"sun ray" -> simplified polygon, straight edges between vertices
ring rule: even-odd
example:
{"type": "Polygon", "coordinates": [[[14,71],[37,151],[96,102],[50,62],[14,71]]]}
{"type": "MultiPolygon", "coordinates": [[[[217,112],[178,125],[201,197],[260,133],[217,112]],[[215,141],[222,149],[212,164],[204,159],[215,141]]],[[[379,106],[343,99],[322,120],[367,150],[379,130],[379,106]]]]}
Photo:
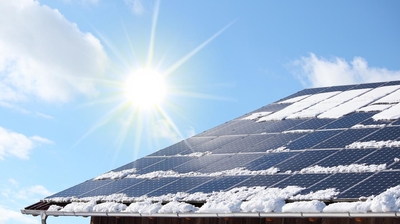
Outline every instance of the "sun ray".
{"type": "Polygon", "coordinates": [[[155,35],[157,23],[158,18],[160,1],[158,0],[157,0],[155,5],[153,13],[153,17],[151,31],[149,47],[148,54],[147,63],[146,68],[151,68],[152,60],[153,60],[154,44],[155,35]]]}
{"type": "Polygon", "coordinates": [[[232,25],[237,21],[235,20],[224,27],[216,33],[201,44],[186,55],[180,59],[175,63],[163,72],[167,76],[169,75],[183,64],[193,56],[199,51],[206,46],[213,40],[221,34],[232,25]]]}

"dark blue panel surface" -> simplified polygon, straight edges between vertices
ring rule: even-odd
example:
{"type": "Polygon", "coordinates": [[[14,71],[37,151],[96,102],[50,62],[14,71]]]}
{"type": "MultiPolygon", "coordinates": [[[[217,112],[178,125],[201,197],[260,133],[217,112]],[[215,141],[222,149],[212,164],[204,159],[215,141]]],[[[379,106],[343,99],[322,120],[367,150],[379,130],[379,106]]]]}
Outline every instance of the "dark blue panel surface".
{"type": "Polygon", "coordinates": [[[158,189],[166,185],[174,182],[180,179],[178,178],[161,178],[157,179],[148,179],[145,181],[132,186],[121,191],[118,193],[123,193],[127,195],[129,197],[139,197],[147,194],[154,190],[158,189]]]}
{"type": "Polygon", "coordinates": [[[380,172],[371,176],[371,178],[366,179],[353,187],[338,195],[339,198],[355,198],[357,199],[361,197],[366,197],[379,194],[392,187],[396,186],[400,184],[400,171],[392,172],[394,171],[388,171],[386,172],[380,172]]]}
{"type": "Polygon", "coordinates": [[[314,118],[312,119],[311,119],[302,123],[291,128],[291,130],[313,130],[318,129],[336,120],[334,119],[322,119],[314,118]]]}
{"type": "Polygon", "coordinates": [[[343,131],[341,130],[331,130],[329,131],[318,131],[310,133],[299,139],[290,143],[287,147],[288,148],[292,150],[307,149],[312,148],[313,146],[322,142],[343,131]]]}
{"type": "Polygon", "coordinates": [[[352,113],[339,118],[338,120],[331,123],[324,127],[322,128],[325,129],[330,129],[345,128],[349,128],[355,125],[360,123],[365,120],[371,117],[377,113],[352,113]]]}
{"type": "Polygon", "coordinates": [[[244,118],[251,115],[251,114],[261,112],[275,112],[280,110],[286,107],[291,104],[285,103],[287,104],[280,104],[274,103],[262,107],[258,109],[244,115],[238,118],[239,119],[244,118]]]}
{"type": "Polygon", "coordinates": [[[307,134],[305,133],[299,133],[291,134],[287,133],[289,134],[277,134],[263,142],[254,146],[254,147],[244,150],[244,152],[266,152],[267,150],[276,149],[278,148],[287,146],[287,144],[307,134]]]}
{"type": "Polygon", "coordinates": [[[170,156],[178,154],[182,154],[181,153],[190,149],[189,145],[184,141],[182,141],[175,144],[158,151],[148,156],[170,156]]]}
{"type": "Polygon", "coordinates": [[[392,81],[385,83],[384,86],[395,85],[400,85],[400,81],[392,81]]]}
{"type": "Polygon", "coordinates": [[[143,174],[161,170],[164,171],[170,170],[174,170],[174,167],[178,166],[189,161],[194,160],[197,158],[195,157],[186,157],[181,156],[177,157],[171,157],[164,160],[160,162],[137,171],[137,174],[143,174]]]}
{"type": "Polygon", "coordinates": [[[203,169],[199,170],[199,172],[208,173],[216,172],[221,171],[228,170],[240,167],[246,167],[246,164],[250,163],[250,162],[259,158],[263,157],[263,155],[261,154],[237,154],[230,157],[225,158],[227,159],[220,160],[216,162],[209,165],[203,169]]]}
{"type": "Polygon", "coordinates": [[[204,168],[210,164],[211,164],[227,157],[226,155],[218,155],[212,154],[214,155],[209,155],[197,158],[198,159],[191,160],[176,167],[173,170],[177,172],[182,173],[194,172],[204,168]]]}
{"type": "Polygon", "coordinates": [[[202,192],[205,193],[217,192],[227,190],[234,187],[237,184],[251,177],[252,176],[225,176],[223,177],[219,177],[204,184],[198,186],[198,187],[191,189],[188,193],[202,192]]]}
{"type": "Polygon", "coordinates": [[[349,129],[321,143],[314,146],[312,147],[320,149],[324,148],[344,148],[348,145],[358,141],[364,137],[378,130],[379,129],[373,128],[367,128],[365,129],[349,129]]]}
{"type": "Polygon", "coordinates": [[[373,141],[371,140],[380,141],[395,140],[400,137],[400,127],[387,127],[385,128],[380,130],[362,139],[362,141],[373,141]]]}
{"type": "Polygon", "coordinates": [[[273,133],[282,132],[289,129],[306,121],[305,119],[294,119],[296,120],[288,119],[290,120],[272,121],[268,121],[269,125],[266,126],[254,132],[255,133],[273,133]]]}
{"type": "Polygon", "coordinates": [[[358,150],[354,149],[345,149],[339,151],[331,156],[321,161],[316,164],[317,165],[325,167],[329,167],[343,165],[348,165],[356,163],[358,164],[358,162],[356,162],[365,156],[375,151],[375,149],[362,149],[358,150]]]}
{"type": "Polygon", "coordinates": [[[225,122],[225,123],[211,129],[205,131],[201,133],[196,135],[196,137],[211,136],[218,136],[218,133],[230,131],[231,130],[230,127],[231,126],[241,122],[241,120],[230,120],[232,121],[225,122]]]}
{"type": "Polygon", "coordinates": [[[259,130],[268,125],[268,123],[264,122],[258,122],[251,120],[246,120],[243,124],[239,126],[240,125],[235,126],[230,130],[232,131],[228,134],[235,135],[241,135],[250,134],[255,132],[258,130],[259,130]]]}
{"type": "Polygon", "coordinates": [[[400,125],[400,119],[399,119],[395,121],[390,125],[400,125]]]}
{"type": "Polygon", "coordinates": [[[195,146],[191,149],[195,152],[203,152],[210,151],[210,152],[219,148],[226,144],[242,138],[241,136],[220,136],[208,142],[195,146]]]}
{"type": "Polygon", "coordinates": [[[354,87],[353,89],[357,89],[372,88],[376,88],[381,86],[385,84],[385,82],[380,82],[378,83],[370,83],[360,84],[354,87]]]}
{"type": "Polygon", "coordinates": [[[388,166],[393,163],[395,158],[400,158],[400,148],[383,148],[377,150],[373,153],[362,159],[357,162],[357,163],[364,164],[362,163],[371,164],[387,164],[387,166],[388,166]]]}
{"type": "Polygon", "coordinates": [[[183,141],[190,147],[188,148],[190,148],[194,146],[199,145],[214,139],[216,137],[193,137],[189,138],[183,141]]]}
{"type": "Polygon", "coordinates": [[[363,125],[383,125],[381,124],[387,125],[393,122],[394,121],[380,120],[375,120],[372,118],[370,118],[360,123],[363,125]]]}
{"type": "Polygon", "coordinates": [[[306,151],[298,154],[298,155],[291,158],[280,163],[275,165],[275,167],[279,168],[281,173],[289,170],[294,171],[299,171],[304,168],[308,167],[317,163],[321,160],[337,152],[337,150],[316,150],[314,151],[306,151]]]}
{"type": "Polygon", "coordinates": [[[60,192],[55,194],[48,197],[46,198],[61,197],[70,197],[74,196],[78,197],[78,196],[86,193],[92,190],[96,189],[105,185],[109,184],[115,180],[99,180],[95,181],[93,180],[89,180],[79,184],[60,192]]]}
{"type": "Polygon", "coordinates": [[[208,182],[209,181],[215,178],[213,177],[186,177],[167,185],[162,187],[163,188],[158,189],[147,194],[149,196],[160,196],[166,194],[172,193],[172,194],[180,192],[187,192],[191,189],[208,182]]]}
{"type": "Polygon", "coordinates": [[[274,135],[269,135],[263,134],[261,135],[254,135],[244,136],[234,141],[224,145],[220,148],[213,151],[213,154],[224,153],[236,153],[244,151],[249,148],[253,147],[257,144],[259,144],[263,142],[273,136],[274,135]]]}
{"type": "Polygon", "coordinates": [[[112,171],[120,171],[122,170],[135,168],[138,170],[139,170],[158,163],[166,159],[167,158],[157,157],[152,157],[154,158],[148,157],[144,157],[133,162],[129,163],[114,170],[112,171]]]}
{"type": "Polygon", "coordinates": [[[269,153],[260,158],[255,160],[251,162],[246,165],[246,168],[250,170],[264,170],[268,169],[281,162],[285,160],[298,154],[300,153],[298,152],[282,152],[280,153],[269,153]]]}
{"type": "Polygon", "coordinates": [[[327,92],[342,91],[346,91],[351,89],[354,88],[354,85],[344,85],[342,86],[335,86],[329,87],[323,91],[321,92],[327,92]]]}
{"type": "Polygon", "coordinates": [[[254,176],[234,186],[237,187],[249,187],[262,186],[269,187],[289,177],[290,177],[290,175],[284,174],[278,174],[274,175],[260,175],[254,176]]]}
{"type": "Polygon", "coordinates": [[[319,190],[323,190],[331,188],[335,188],[338,192],[342,192],[350,187],[351,187],[368,177],[372,175],[372,173],[339,173],[332,175],[326,179],[325,179],[310,187],[309,188],[302,191],[301,194],[306,194],[311,192],[315,192],[319,190]]]}
{"type": "Polygon", "coordinates": [[[112,182],[111,183],[92,190],[86,193],[79,196],[80,197],[88,197],[105,195],[109,195],[114,194],[125,189],[133,186],[139,183],[146,181],[146,179],[126,178],[122,179],[116,180],[112,182]]]}
{"type": "Polygon", "coordinates": [[[275,187],[284,188],[288,186],[297,186],[307,188],[312,185],[313,185],[327,177],[331,175],[332,174],[296,174],[282,181],[277,183],[270,187],[275,187]]]}

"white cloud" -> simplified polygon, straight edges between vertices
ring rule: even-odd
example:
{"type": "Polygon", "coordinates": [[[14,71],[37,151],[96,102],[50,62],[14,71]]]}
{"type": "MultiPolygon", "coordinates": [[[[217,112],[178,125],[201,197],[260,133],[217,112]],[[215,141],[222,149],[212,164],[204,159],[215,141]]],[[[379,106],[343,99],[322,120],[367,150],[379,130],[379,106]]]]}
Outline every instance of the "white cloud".
{"type": "Polygon", "coordinates": [[[70,22],[58,11],[45,6],[34,0],[0,0],[0,14],[4,19],[0,20],[0,93],[0,102],[15,102],[36,99],[52,102],[64,102],[70,100],[77,94],[96,95],[95,80],[104,74],[107,64],[107,56],[99,40],[91,34],[80,31],[76,24],[70,22]]]}
{"type": "Polygon", "coordinates": [[[303,84],[308,87],[317,87],[339,85],[353,84],[371,82],[379,82],[396,80],[400,80],[400,71],[392,71],[385,68],[381,68],[369,67],[367,61],[361,57],[355,57],[351,62],[347,62],[344,58],[335,57],[331,59],[327,59],[322,57],[318,57],[312,53],[307,57],[300,57],[302,58],[293,62],[297,70],[296,77],[300,79],[303,84]]]}
{"type": "Polygon", "coordinates": [[[41,144],[50,144],[54,142],[43,137],[37,136],[28,137],[22,134],[5,129],[0,126],[0,160],[4,160],[5,157],[16,157],[20,159],[28,159],[31,150],[37,146],[41,144]]]}
{"type": "Polygon", "coordinates": [[[131,8],[132,12],[136,15],[142,15],[145,11],[143,4],[141,0],[125,0],[125,3],[131,8]]]}
{"type": "Polygon", "coordinates": [[[0,223],[14,223],[18,222],[19,223],[32,224],[36,224],[40,221],[38,219],[31,216],[24,215],[18,211],[10,209],[1,205],[0,206],[0,223]]]}

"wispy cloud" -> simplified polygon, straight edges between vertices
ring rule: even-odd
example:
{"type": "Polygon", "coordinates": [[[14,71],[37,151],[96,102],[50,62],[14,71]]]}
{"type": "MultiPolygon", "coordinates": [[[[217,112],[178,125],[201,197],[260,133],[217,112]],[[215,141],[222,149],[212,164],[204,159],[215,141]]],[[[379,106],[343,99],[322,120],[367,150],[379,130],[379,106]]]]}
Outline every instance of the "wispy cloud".
{"type": "Polygon", "coordinates": [[[0,223],[11,223],[11,220],[13,224],[14,223],[19,222],[17,223],[33,224],[37,224],[39,220],[31,216],[27,216],[20,213],[19,211],[13,210],[2,205],[0,205],[0,223]]]}
{"type": "Polygon", "coordinates": [[[42,5],[38,1],[26,0],[15,0],[11,1],[1,0],[0,14],[8,20],[0,20],[0,93],[0,102],[12,103],[36,99],[51,102],[64,102],[70,100],[78,94],[93,95],[97,93],[95,84],[97,79],[101,78],[105,71],[108,61],[107,56],[99,40],[91,34],[80,31],[76,24],[70,22],[58,11],[42,5]]]}
{"type": "Polygon", "coordinates": [[[52,141],[42,137],[36,136],[28,137],[22,134],[0,127],[0,160],[4,160],[6,156],[7,157],[16,157],[20,159],[29,159],[29,155],[33,148],[34,148],[41,144],[52,144],[52,141]]]}
{"type": "Polygon", "coordinates": [[[319,57],[312,53],[306,57],[302,57],[292,63],[295,69],[295,76],[307,87],[316,87],[338,85],[355,84],[369,82],[376,82],[396,80],[400,80],[400,71],[393,71],[383,68],[369,67],[367,61],[361,57],[356,57],[351,61],[349,62],[342,58],[336,57],[329,59],[319,57]]]}
{"type": "Polygon", "coordinates": [[[134,13],[136,15],[142,15],[145,11],[145,9],[143,5],[142,0],[125,0],[125,2],[131,9],[132,13],[134,13]]]}

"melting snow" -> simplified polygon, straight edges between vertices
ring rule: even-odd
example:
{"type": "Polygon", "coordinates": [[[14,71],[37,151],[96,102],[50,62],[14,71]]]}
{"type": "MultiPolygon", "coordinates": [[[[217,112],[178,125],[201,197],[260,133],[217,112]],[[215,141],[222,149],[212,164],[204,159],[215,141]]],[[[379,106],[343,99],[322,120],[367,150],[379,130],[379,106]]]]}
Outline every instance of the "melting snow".
{"type": "Polygon", "coordinates": [[[326,205],[322,202],[321,201],[313,200],[314,201],[296,202],[285,204],[282,208],[282,212],[314,212],[312,213],[322,212],[326,205]]]}
{"type": "Polygon", "coordinates": [[[242,118],[242,120],[257,120],[262,117],[266,116],[272,113],[273,112],[257,112],[259,113],[254,113],[246,117],[242,118]]]}
{"type": "Polygon", "coordinates": [[[136,168],[132,168],[134,169],[128,169],[120,171],[111,171],[107,173],[101,175],[93,179],[96,180],[113,179],[122,179],[131,174],[136,173],[136,168]]]}
{"type": "Polygon", "coordinates": [[[311,95],[304,95],[295,97],[282,101],[278,102],[280,104],[290,103],[294,103],[299,101],[310,96],[311,95]]]}
{"type": "Polygon", "coordinates": [[[400,147],[400,141],[391,140],[385,141],[376,141],[372,140],[374,141],[362,142],[355,142],[346,146],[345,148],[348,149],[354,149],[373,148],[377,148],[390,147],[388,148],[395,147],[400,147]]]}
{"type": "Polygon", "coordinates": [[[381,164],[377,165],[373,164],[369,165],[361,164],[352,164],[348,165],[342,165],[330,167],[324,167],[316,165],[311,167],[303,168],[303,169],[299,171],[299,173],[304,174],[312,174],[323,173],[327,174],[334,173],[358,173],[371,172],[375,172],[380,171],[386,169],[386,164],[381,164]]]}
{"type": "Polygon", "coordinates": [[[382,128],[386,126],[385,124],[373,125],[366,125],[358,124],[351,127],[353,129],[357,129],[372,128],[382,128]]]}
{"type": "Polygon", "coordinates": [[[205,151],[207,152],[196,152],[189,154],[184,155],[178,154],[174,156],[192,157],[201,157],[206,155],[210,155],[213,153],[209,151],[205,151]]]}
{"type": "Polygon", "coordinates": [[[400,118],[400,104],[396,104],[388,109],[383,111],[379,113],[374,115],[372,118],[375,120],[392,120],[400,118]]]}
{"type": "Polygon", "coordinates": [[[382,111],[387,109],[391,107],[392,107],[392,105],[386,104],[379,104],[377,105],[369,105],[356,110],[356,112],[371,112],[382,111]]]}
{"type": "Polygon", "coordinates": [[[297,130],[293,130],[283,131],[282,133],[286,134],[290,133],[288,134],[293,133],[310,133],[314,132],[314,129],[299,129],[297,130]]]}
{"type": "Polygon", "coordinates": [[[311,192],[307,194],[303,195],[301,194],[293,196],[289,199],[298,200],[329,200],[333,198],[340,193],[334,188],[328,188],[330,189],[320,190],[319,190],[315,192],[311,192]]]}
{"type": "Polygon", "coordinates": [[[267,153],[274,153],[285,152],[289,152],[290,150],[283,146],[284,147],[280,147],[276,149],[270,149],[265,152],[267,153]]]}
{"type": "Polygon", "coordinates": [[[400,90],[396,90],[396,91],[374,102],[374,103],[378,104],[382,104],[383,103],[388,104],[399,103],[400,101],[400,90]]]}

